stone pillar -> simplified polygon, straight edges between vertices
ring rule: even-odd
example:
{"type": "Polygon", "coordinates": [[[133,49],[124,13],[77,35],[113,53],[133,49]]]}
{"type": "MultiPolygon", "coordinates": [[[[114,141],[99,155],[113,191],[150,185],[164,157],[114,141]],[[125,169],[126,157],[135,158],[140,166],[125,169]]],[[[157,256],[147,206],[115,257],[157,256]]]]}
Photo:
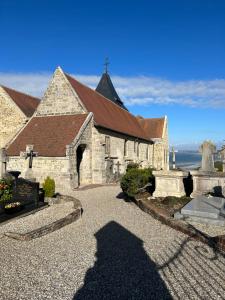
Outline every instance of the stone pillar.
{"type": "Polygon", "coordinates": [[[154,197],[163,197],[172,196],[181,197],[186,195],[184,187],[184,184],[183,179],[187,177],[188,176],[188,172],[182,171],[178,171],[172,170],[174,171],[153,171],[153,175],[155,176],[155,184],[156,188],[154,193],[153,194],[154,197]]]}
{"type": "Polygon", "coordinates": [[[8,158],[6,154],[6,150],[5,148],[1,148],[0,151],[0,178],[1,180],[6,172],[6,164],[8,160],[8,158]]]}

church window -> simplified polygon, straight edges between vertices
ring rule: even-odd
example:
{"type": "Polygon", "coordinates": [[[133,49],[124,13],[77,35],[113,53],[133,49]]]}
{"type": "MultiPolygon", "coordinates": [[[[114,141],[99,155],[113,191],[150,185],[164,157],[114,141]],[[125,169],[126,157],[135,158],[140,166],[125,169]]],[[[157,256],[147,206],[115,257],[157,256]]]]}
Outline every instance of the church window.
{"type": "Polygon", "coordinates": [[[109,136],[105,136],[105,154],[110,154],[110,137],[109,136]]]}
{"type": "Polygon", "coordinates": [[[148,161],[149,151],[149,146],[147,144],[146,147],[147,145],[146,150],[146,158],[148,161]]]}
{"type": "Polygon", "coordinates": [[[136,142],[134,140],[134,153],[136,153],[136,142]]]}
{"type": "Polygon", "coordinates": [[[137,141],[137,157],[139,157],[139,145],[140,145],[137,141]]]}
{"type": "Polygon", "coordinates": [[[128,147],[128,143],[127,142],[129,141],[125,140],[124,143],[124,156],[127,156],[128,152],[127,154],[128,150],[127,152],[128,149],[126,148],[128,147]]]}

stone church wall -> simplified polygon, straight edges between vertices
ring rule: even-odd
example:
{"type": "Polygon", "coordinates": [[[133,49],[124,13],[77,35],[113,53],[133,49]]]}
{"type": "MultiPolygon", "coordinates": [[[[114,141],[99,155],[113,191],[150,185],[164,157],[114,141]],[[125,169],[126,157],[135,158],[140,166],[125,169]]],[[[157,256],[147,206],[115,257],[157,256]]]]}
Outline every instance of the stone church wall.
{"type": "MultiPolygon", "coordinates": [[[[56,192],[60,192],[62,193],[67,191],[70,184],[69,165],[69,161],[68,157],[37,157],[33,159],[33,166],[32,170],[33,174],[37,181],[38,181],[42,184],[47,176],[54,178],[56,185],[56,192]]],[[[16,170],[21,171],[21,177],[25,177],[25,174],[28,168],[28,161],[23,158],[19,157],[10,157],[6,167],[8,171],[12,170],[16,170]]]]}
{"type": "Polygon", "coordinates": [[[5,91],[0,87],[0,108],[1,106],[0,113],[0,148],[5,147],[5,146],[16,134],[24,125],[27,119],[25,115],[19,109],[14,103],[5,91]]]}
{"type": "Polygon", "coordinates": [[[49,85],[43,99],[38,107],[36,114],[37,116],[44,115],[54,115],[75,114],[84,113],[85,111],[80,102],[78,97],[75,92],[70,85],[60,68],[57,68],[49,85]]]}
{"type": "Polygon", "coordinates": [[[168,170],[169,168],[169,150],[168,131],[168,125],[166,124],[165,126],[164,135],[162,139],[158,141],[153,145],[154,157],[154,165],[157,170],[163,169],[164,170],[168,170]]]}
{"type": "Polygon", "coordinates": [[[107,174],[107,161],[113,161],[112,170],[115,174],[118,170],[117,162],[119,162],[119,170],[120,174],[124,173],[129,162],[135,162],[140,163],[142,167],[150,167],[152,160],[152,152],[149,144],[143,141],[138,141],[134,138],[108,130],[100,128],[93,127],[92,132],[92,161],[93,183],[102,183],[107,182],[107,176],[110,174],[107,174]],[[110,149],[110,153],[106,153],[106,137],[109,137],[110,149]],[[126,150],[124,149],[125,145],[126,140],[126,150]],[[139,150],[139,156],[137,155],[139,150]]]}

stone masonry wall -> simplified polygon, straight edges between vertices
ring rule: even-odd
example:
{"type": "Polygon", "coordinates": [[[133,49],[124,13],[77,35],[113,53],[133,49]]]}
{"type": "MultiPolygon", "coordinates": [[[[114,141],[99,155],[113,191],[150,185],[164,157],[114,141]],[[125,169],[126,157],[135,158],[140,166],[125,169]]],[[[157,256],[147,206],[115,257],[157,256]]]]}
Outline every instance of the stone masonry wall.
{"type": "Polygon", "coordinates": [[[84,113],[85,111],[78,97],[68,82],[60,68],[57,68],[49,85],[43,99],[38,107],[36,114],[37,116],[44,115],[54,115],[75,114],[84,113]]]}
{"type": "Polygon", "coordinates": [[[71,187],[73,188],[77,188],[78,186],[77,159],[77,150],[79,146],[85,147],[84,148],[83,157],[80,166],[80,181],[81,185],[91,184],[92,182],[92,135],[93,117],[86,126],[83,131],[81,136],[78,141],[75,140],[70,146],[67,151],[67,155],[69,158],[70,165],[69,169],[71,181],[71,187]]]}
{"type": "Polygon", "coordinates": [[[164,170],[168,170],[169,168],[169,151],[168,132],[168,125],[166,124],[165,130],[163,138],[159,141],[156,142],[153,146],[153,153],[154,167],[158,170],[162,169],[164,170]]]}
{"type": "Polygon", "coordinates": [[[103,183],[107,181],[106,174],[106,169],[107,159],[113,160],[113,173],[117,172],[117,167],[116,163],[119,162],[120,164],[119,168],[120,174],[124,173],[129,162],[135,162],[139,163],[143,167],[150,167],[152,162],[152,153],[150,145],[144,141],[137,141],[136,139],[129,136],[113,132],[109,130],[97,128],[93,127],[92,132],[92,169],[93,175],[92,179],[93,183],[103,183]],[[106,136],[110,138],[110,154],[105,154],[105,138],[106,136]],[[125,140],[127,149],[126,152],[127,156],[124,156],[125,152],[124,148],[125,140]],[[139,156],[137,155],[139,150],[139,156]]]}
{"type": "MultiPolygon", "coordinates": [[[[33,159],[33,166],[32,171],[34,176],[38,182],[43,183],[45,178],[49,176],[55,180],[56,186],[56,192],[65,193],[70,186],[69,163],[69,159],[66,157],[37,157],[33,159]]],[[[17,157],[10,157],[7,166],[7,171],[14,170],[18,170],[22,172],[20,176],[24,177],[26,172],[28,168],[28,161],[23,158],[17,157]]]]}
{"type": "Polygon", "coordinates": [[[27,119],[25,115],[20,110],[13,101],[4,90],[0,86],[0,140],[0,148],[5,147],[5,146],[16,134],[24,125],[27,119]]]}

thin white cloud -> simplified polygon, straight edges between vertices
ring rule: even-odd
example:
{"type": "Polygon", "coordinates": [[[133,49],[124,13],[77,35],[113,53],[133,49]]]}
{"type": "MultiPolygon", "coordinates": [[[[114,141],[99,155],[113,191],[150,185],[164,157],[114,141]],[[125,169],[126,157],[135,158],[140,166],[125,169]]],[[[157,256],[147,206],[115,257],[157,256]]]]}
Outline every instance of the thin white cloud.
{"type": "MultiPolygon", "coordinates": [[[[152,104],[165,105],[180,105],[192,107],[207,108],[225,108],[225,79],[204,80],[172,81],[158,78],[142,76],[131,77],[111,76],[118,93],[127,106],[138,105],[147,106],[152,104]]],[[[0,83],[7,86],[41,97],[46,89],[52,74],[45,72],[41,73],[0,73],[0,83]]],[[[99,76],[93,75],[74,75],[78,80],[95,89],[99,81],[99,76]]]]}

